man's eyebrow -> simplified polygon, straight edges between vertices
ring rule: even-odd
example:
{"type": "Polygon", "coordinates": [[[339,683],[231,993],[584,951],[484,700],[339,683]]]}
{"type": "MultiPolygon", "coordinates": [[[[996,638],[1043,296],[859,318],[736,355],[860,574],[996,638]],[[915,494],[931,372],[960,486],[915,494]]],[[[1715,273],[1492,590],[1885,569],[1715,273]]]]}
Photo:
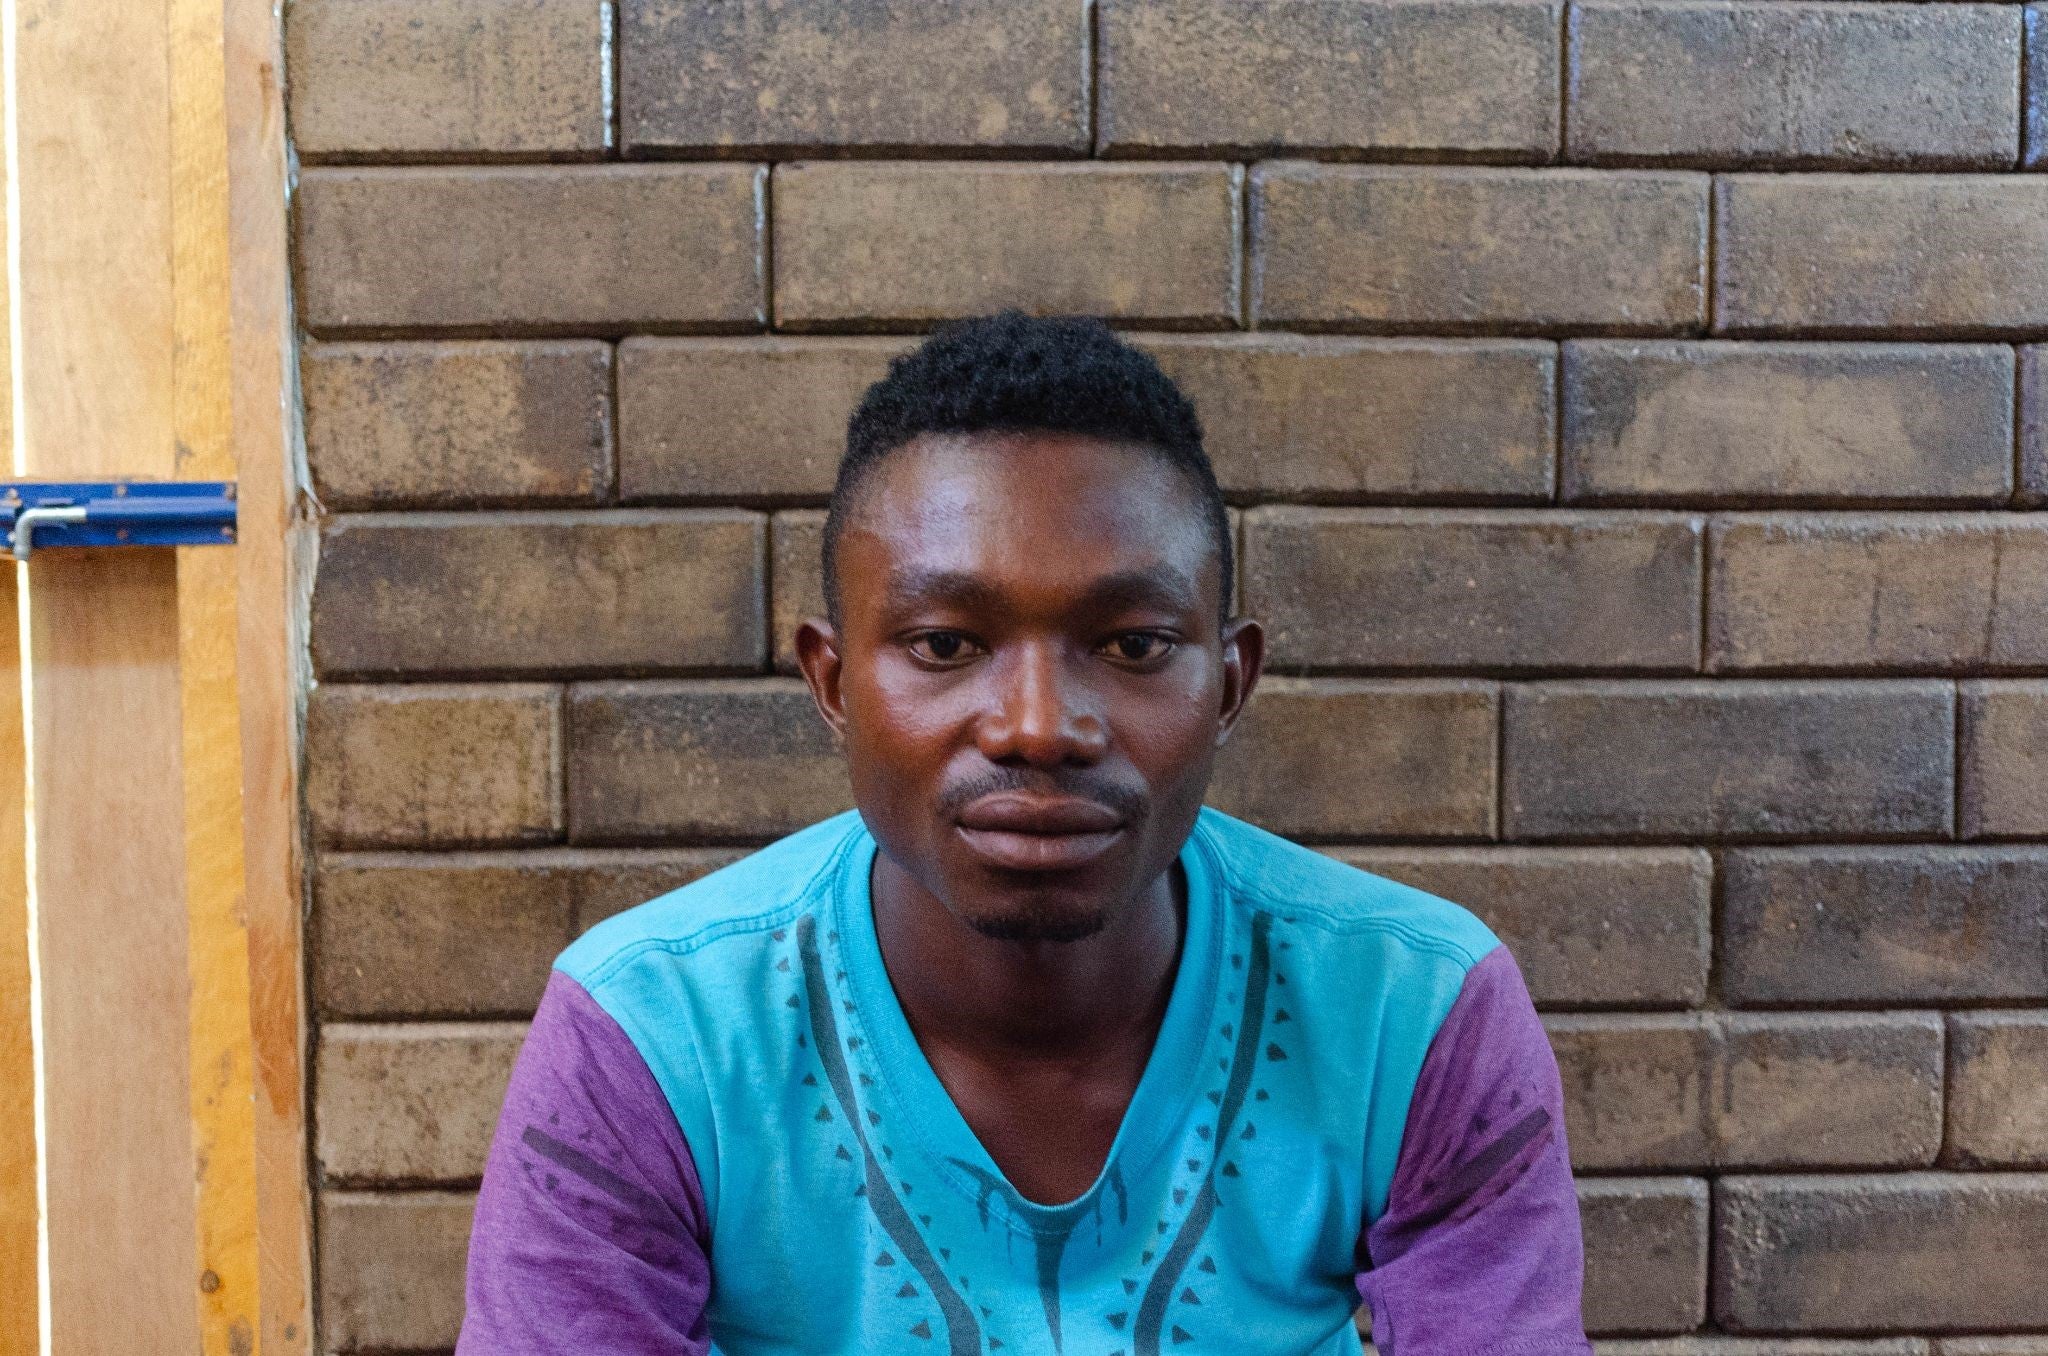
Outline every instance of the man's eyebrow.
{"type": "MultiPolygon", "coordinates": [[[[981,577],[965,571],[910,566],[892,569],[887,578],[887,598],[893,606],[910,607],[948,604],[978,611],[1000,610],[1006,603],[1003,594],[981,577]]],[[[1117,572],[1092,581],[1075,599],[1078,607],[1092,611],[1108,611],[1121,607],[1150,606],[1169,611],[1190,611],[1200,605],[1190,584],[1173,570],[1153,568],[1117,572]]]]}
{"type": "Polygon", "coordinates": [[[1169,611],[1191,611],[1199,605],[1194,591],[1182,575],[1169,569],[1157,568],[1125,571],[1105,576],[1093,582],[1082,594],[1081,601],[1090,608],[1108,610],[1119,607],[1150,606],[1169,611]]]}
{"type": "Polygon", "coordinates": [[[951,604],[972,610],[996,608],[1000,602],[1000,593],[979,577],[964,571],[910,567],[899,567],[890,570],[887,577],[886,596],[890,603],[900,606],[951,604]]]}

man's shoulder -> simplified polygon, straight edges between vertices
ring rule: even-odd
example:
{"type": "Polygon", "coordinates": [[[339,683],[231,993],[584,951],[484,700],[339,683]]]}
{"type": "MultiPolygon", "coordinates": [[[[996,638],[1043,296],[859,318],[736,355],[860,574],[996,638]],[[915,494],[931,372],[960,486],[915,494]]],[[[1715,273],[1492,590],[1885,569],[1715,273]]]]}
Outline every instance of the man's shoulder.
{"type": "Polygon", "coordinates": [[[1448,961],[1462,973],[1500,945],[1498,937],[1473,912],[1458,903],[1349,864],[1207,806],[1202,811],[1195,830],[1216,856],[1231,897],[1241,906],[1272,914],[1331,937],[1353,937],[1448,961]]]}
{"type": "Polygon", "coordinates": [[[636,965],[654,962],[668,966],[686,957],[715,957],[720,942],[772,938],[806,908],[814,907],[836,879],[838,864],[865,831],[856,811],[849,810],[795,832],[697,880],[602,921],[578,938],[556,960],[555,967],[594,993],[636,965]]]}

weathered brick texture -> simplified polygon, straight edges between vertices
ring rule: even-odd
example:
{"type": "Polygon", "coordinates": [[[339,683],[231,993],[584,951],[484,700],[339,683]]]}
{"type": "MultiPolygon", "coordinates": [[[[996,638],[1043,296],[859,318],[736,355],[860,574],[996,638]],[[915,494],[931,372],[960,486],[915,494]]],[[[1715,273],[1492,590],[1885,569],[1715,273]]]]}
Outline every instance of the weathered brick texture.
{"type": "Polygon", "coordinates": [[[1516,837],[1688,837],[1762,838],[1832,834],[1853,837],[1946,836],[1953,821],[1953,693],[1948,684],[1923,681],[1645,682],[1599,680],[1520,685],[1506,692],[1503,785],[1506,831],[1516,837]]]}
{"type": "Polygon", "coordinates": [[[1548,0],[1391,0],[1387,3],[1306,3],[1283,0],[1101,0],[1098,143],[1109,154],[1211,153],[1255,154],[1276,148],[1369,154],[1388,157],[1448,155],[1516,161],[1549,159],[1557,145],[1559,113],[1556,85],[1561,5],[1548,0]]]}
{"type": "Polygon", "coordinates": [[[1948,1032],[1951,1083],[1946,1151],[1955,1162],[1971,1165],[2048,1167],[2048,1011],[1963,1012],[1950,1015],[1948,1032]]]}
{"type": "Polygon", "coordinates": [[[639,328],[754,329],[765,319],[759,222],[763,170],[750,166],[617,165],[581,167],[309,169],[301,179],[296,199],[301,319],[315,333],[390,330],[621,332],[639,328]]]}
{"type": "Polygon", "coordinates": [[[826,614],[825,592],[821,575],[825,512],[821,510],[799,510],[778,513],[773,517],[770,572],[771,616],[775,647],[774,662],[778,671],[797,673],[794,637],[798,624],[809,618],[826,614]]]}
{"type": "Polygon", "coordinates": [[[799,163],[776,168],[773,185],[775,314],[778,324],[797,329],[910,327],[1014,304],[1041,311],[1087,311],[1127,322],[1214,329],[1235,323],[1239,309],[1240,170],[1223,166],[993,165],[969,162],[952,165],[799,163]]]}
{"type": "Polygon", "coordinates": [[[1251,510],[1244,525],[1245,607],[1270,627],[1270,659],[1275,668],[1460,668],[1503,669],[1598,668],[1692,671],[1698,665],[1701,520],[1697,516],[1488,510],[1412,511],[1274,507],[1251,510]]]}
{"type": "Polygon", "coordinates": [[[1218,761],[1210,801],[1357,865],[1468,905],[1509,945],[1555,1040],[1586,1229],[1586,1316],[1599,1356],[2048,1356],[2048,679],[2048,175],[2048,4],[1738,0],[297,0],[284,7],[301,394],[317,558],[306,623],[307,987],[321,1356],[445,1353],[456,1337],[473,1185],[511,1056],[560,949],[587,927],[850,803],[840,755],[794,672],[794,627],[823,609],[819,541],[849,410],[891,359],[940,322],[1002,306],[1101,314],[1156,357],[1197,403],[1239,548],[1239,600],[1270,628],[1272,670],[1218,761]]]}
{"type": "Polygon", "coordinates": [[[1708,663],[1716,671],[1823,668],[1965,672],[2048,667],[2048,515],[1976,514],[1917,514],[1731,516],[1716,521],[1711,536],[1708,663]]]}
{"type": "Polygon", "coordinates": [[[1568,87],[1570,158],[1612,164],[1671,163],[1717,168],[1902,166],[1953,169],[2010,168],[2018,155],[2021,25],[2014,5],[1811,5],[1792,0],[1662,3],[1651,0],[1580,0],[1571,8],[1568,87]]]}
{"type": "Polygon", "coordinates": [[[439,515],[334,519],[323,537],[321,570],[311,606],[314,662],[322,674],[424,674],[756,669],[765,660],[765,517],[727,510],[623,510],[601,514],[439,515]]]}
{"type": "Polygon", "coordinates": [[[328,510],[589,503],[608,497],[612,483],[611,350],[597,341],[463,342],[311,345],[300,356],[307,453],[314,491],[328,510]]]}
{"type": "Polygon", "coordinates": [[[1491,683],[1468,681],[1298,680],[1270,679],[1261,686],[1219,759],[1210,799],[1216,806],[1285,834],[1315,839],[1404,835],[1480,839],[1494,833],[1497,691],[1491,683]]]}
{"type": "Polygon", "coordinates": [[[1825,1338],[1750,1338],[1707,1336],[1620,1339],[1594,1342],[1595,1356],[1940,1356],[1944,1348],[1923,1338],[1885,1338],[1863,1339],[1825,1338]]]}
{"type": "Polygon", "coordinates": [[[325,846],[458,846],[546,840],[559,834],[564,823],[561,790],[561,691],[539,684],[361,686],[320,684],[310,696],[306,734],[306,797],[315,840],[325,846]]]}
{"type": "Polygon", "coordinates": [[[554,878],[515,859],[487,866],[441,857],[392,854],[380,861],[336,854],[323,859],[314,888],[314,1004],[321,1016],[370,1018],[424,1015],[493,1015],[532,1012],[554,956],[566,945],[572,930],[571,898],[554,878]]]}
{"type": "Polygon", "coordinates": [[[626,501],[703,501],[823,499],[831,490],[844,441],[847,417],[869,384],[882,376],[891,357],[907,348],[905,340],[860,338],[806,340],[766,339],[634,339],[618,347],[619,492],[626,501]]]}
{"type": "Polygon", "coordinates": [[[1088,144],[1084,6],[1074,0],[949,0],[945,5],[797,3],[755,0],[705,5],[699,0],[627,0],[621,11],[620,93],[627,151],[719,155],[748,152],[802,154],[835,148],[918,153],[942,150],[1083,152],[1088,144]]]}
{"type": "Polygon", "coordinates": [[[1960,803],[1961,833],[1969,838],[2048,837],[2048,680],[1971,682],[1960,685],[1962,738],[1960,803]]]}
{"type": "Polygon", "coordinates": [[[1709,1186],[1704,1180],[1689,1178],[1610,1178],[1581,1180],[1578,1190],[1585,1249],[1584,1319],[1589,1332],[1681,1332],[1697,1327],[1705,1317],[1709,1242],[1709,1186]]]}
{"type": "Polygon", "coordinates": [[[333,1024],[323,1028],[316,1056],[315,1158],[328,1181],[444,1183],[478,1179],[525,1027],[510,1023],[431,1024],[388,1027],[333,1024]]]}
{"type": "Polygon", "coordinates": [[[1537,1005],[1548,1007],[1681,1007],[1704,1002],[1710,958],[1711,864],[1700,849],[1524,848],[1381,848],[1331,849],[1343,861],[1461,903],[1475,911],[1508,945],[1537,1005]]]}
{"type": "Polygon", "coordinates": [[[575,935],[613,913],[688,883],[735,859],[738,849],[674,848],[656,851],[561,849],[447,854],[339,853],[325,855],[315,883],[315,1002],[322,1015],[344,1018],[527,1016],[534,1008],[553,958],[575,935]]]}
{"type": "Polygon", "coordinates": [[[495,156],[531,158],[601,154],[612,144],[607,72],[611,4],[602,0],[296,0],[284,8],[289,112],[297,150],[309,159],[495,156]]]}
{"type": "Polygon", "coordinates": [[[1558,1016],[1547,1019],[1565,1087],[1568,1135],[1575,1166],[1587,1169],[1926,1165],[1933,1162],[1942,1144],[1943,1029],[1938,1014],[1667,1014],[1558,1016]]]}
{"type": "Polygon", "coordinates": [[[1543,501],[1551,496],[1554,447],[1554,347],[1534,341],[1370,340],[1263,335],[1150,337],[1145,346],[1198,406],[1215,471],[1226,492],[1236,498],[1543,501]]]}
{"type": "Polygon", "coordinates": [[[2002,503],[2012,490],[2013,380],[2011,349],[1987,345],[1815,344],[1774,342],[1586,340],[1564,344],[1562,486],[1565,498],[1580,501],[1717,503],[1899,501],[2002,503]]]}
{"type": "Polygon", "coordinates": [[[1715,1314],[1735,1331],[1835,1330],[1853,1332],[2048,1327],[2048,1295],[2035,1262],[2048,1247],[2048,1175],[1916,1172],[1907,1174],[1725,1178],[1716,1186],[1715,1314]]]}
{"type": "Polygon", "coordinates": [[[2048,504],[2048,350],[2030,344],[2019,349],[2020,421],[2019,440],[2018,493],[2020,502],[2030,505],[2048,504]]]}
{"type": "Polygon", "coordinates": [[[1688,331],[1703,322],[1707,177],[1699,174],[1413,167],[1348,167],[1276,161],[1253,174],[1253,315],[1262,327],[1359,330],[1384,333],[1575,332],[1653,334],[1688,331]]]}
{"type": "Polygon", "coordinates": [[[318,1295],[324,1343],[332,1351],[430,1351],[452,1349],[459,1331],[463,1306],[463,1272],[474,1209],[474,1193],[430,1191],[387,1194],[331,1190],[322,1193],[317,1220],[320,1268],[318,1295]]]}
{"type": "Polygon", "coordinates": [[[2006,335],[2048,326],[2048,272],[2037,265],[2048,245],[2048,179],[1988,175],[1735,175],[1717,180],[1714,312],[1718,331],[1748,334],[1801,333],[1846,336],[1877,333],[2006,335]]]}
{"type": "Polygon", "coordinates": [[[765,840],[846,808],[852,803],[834,741],[801,684],[790,679],[691,683],[596,683],[572,687],[569,702],[570,835],[578,842],[633,841],[691,835],[718,840],[765,840]]]}
{"type": "Polygon", "coordinates": [[[1720,946],[1724,995],[1738,1003],[1923,1003],[2037,1000],[2048,987],[2048,848],[2040,848],[1853,847],[1749,849],[1724,853],[1720,946]]]}

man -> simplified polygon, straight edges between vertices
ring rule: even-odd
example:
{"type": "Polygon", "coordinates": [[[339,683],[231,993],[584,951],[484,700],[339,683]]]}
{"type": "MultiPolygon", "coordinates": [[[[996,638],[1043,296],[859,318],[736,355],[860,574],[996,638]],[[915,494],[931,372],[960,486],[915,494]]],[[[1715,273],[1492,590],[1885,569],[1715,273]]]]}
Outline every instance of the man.
{"type": "Polygon", "coordinates": [[[1554,1061],[1512,957],[1458,905],[1351,868],[1200,805],[1214,762],[1260,676],[1263,632],[1230,612],[1231,536],[1192,406],[1150,360],[1096,322],[1006,314],[945,329],[891,367],[853,416],[825,533],[826,618],[803,623],[797,654],[819,711],[844,743],[856,807],[593,929],[560,957],[515,1071],[484,1178],[472,1241],[462,1356],[562,1353],[1190,1353],[1356,1353],[1352,1313],[1363,1295],[1382,1356],[1581,1356],[1581,1243],[1554,1061]]]}

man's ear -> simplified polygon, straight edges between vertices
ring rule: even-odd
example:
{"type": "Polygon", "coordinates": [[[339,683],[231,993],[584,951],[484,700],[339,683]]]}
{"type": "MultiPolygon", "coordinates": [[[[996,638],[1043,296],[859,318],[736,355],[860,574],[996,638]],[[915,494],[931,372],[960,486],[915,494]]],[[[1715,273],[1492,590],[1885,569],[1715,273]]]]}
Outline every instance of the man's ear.
{"type": "Polygon", "coordinates": [[[797,628],[795,642],[799,666],[818,710],[837,737],[845,738],[846,720],[841,689],[842,663],[837,632],[826,618],[805,619],[797,628]]]}
{"type": "Polygon", "coordinates": [[[1265,654],[1265,637],[1261,623],[1249,618],[1241,618],[1225,626],[1222,637],[1222,654],[1224,682],[1216,739],[1218,747],[1227,740],[1261,676],[1265,654]]]}

